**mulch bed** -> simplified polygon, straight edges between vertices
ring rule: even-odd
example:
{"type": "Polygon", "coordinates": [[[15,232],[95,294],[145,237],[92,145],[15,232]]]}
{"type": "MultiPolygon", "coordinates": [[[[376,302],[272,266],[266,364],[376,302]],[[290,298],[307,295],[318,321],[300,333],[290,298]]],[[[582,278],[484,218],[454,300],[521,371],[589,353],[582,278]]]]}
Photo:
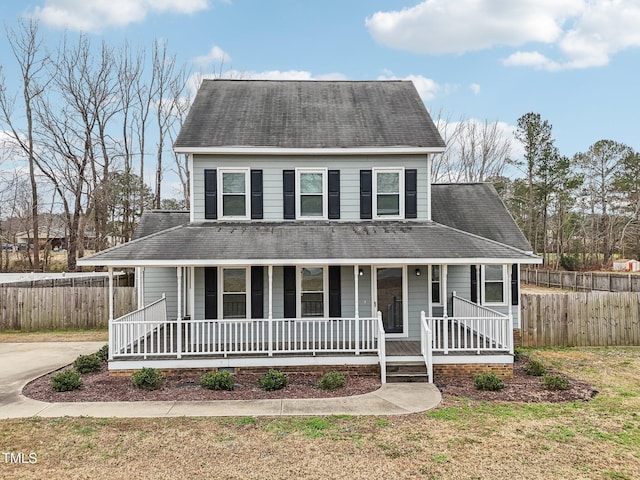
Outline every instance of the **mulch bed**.
{"type": "MultiPolygon", "coordinates": [[[[221,400],[244,400],[286,398],[319,398],[352,396],[374,391],[380,387],[379,377],[361,376],[348,376],[345,387],[331,391],[318,388],[315,383],[319,380],[318,376],[295,374],[288,375],[289,385],[282,390],[267,392],[257,386],[258,375],[233,375],[236,385],[233,391],[218,391],[206,390],[199,385],[199,374],[183,373],[167,376],[159,390],[153,391],[144,391],[133,386],[129,377],[109,376],[105,363],[100,371],[82,375],[83,387],[77,390],[66,392],[56,392],[51,389],[51,376],[57,372],[42,376],[26,385],[22,393],[29,398],[49,402],[143,401],[165,401],[169,400],[190,401],[221,400]]],[[[445,401],[447,396],[462,397],[480,401],[525,402],[561,402],[588,401],[598,393],[589,384],[570,378],[570,389],[565,391],[548,391],[541,386],[541,377],[525,375],[524,369],[527,359],[523,356],[514,366],[514,378],[505,381],[505,389],[496,392],[482,391],[475,388],[472,378],[450,378],[436,379],[436,384],[443,394],[445,401]]],[[[559,373],[551,368],[548,373],[559,373]]]]}
{"type": "Polygon", "coordinates": [[[547,374],[560,374],[569,380],[570,389],[562,391],[550,391],[542,388],[542,377],[527,375],[524,369],[529,359],[522,354],[519,360],[514,363],[514,379],[505,380],[505,388],[499,391],[482,391],[475,388],[473,379],[467,378],[454,378],[436,379],[436,383],[446,399],[446,395],[469,398],[474,400],[487,401],[522,402],[526,403],[539,402],[563,402],[586,401],[590,400],[598,393],[591,385],[567,376],[547,366],[547,374]]]}

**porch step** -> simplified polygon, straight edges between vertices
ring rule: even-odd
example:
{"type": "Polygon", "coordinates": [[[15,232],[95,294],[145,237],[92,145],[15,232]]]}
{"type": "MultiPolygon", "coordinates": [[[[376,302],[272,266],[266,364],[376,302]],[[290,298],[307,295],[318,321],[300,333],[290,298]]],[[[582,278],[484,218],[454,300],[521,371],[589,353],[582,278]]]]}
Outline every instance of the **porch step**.
{"type": "Polygon", "coordinates": [[[386,375],[388,383],[406,383],[421,382],[425,383],[429,381],[428,374],[425,363],[423,362],[390,362],[386,364],[387,369],[387,373],[386,375]]]}

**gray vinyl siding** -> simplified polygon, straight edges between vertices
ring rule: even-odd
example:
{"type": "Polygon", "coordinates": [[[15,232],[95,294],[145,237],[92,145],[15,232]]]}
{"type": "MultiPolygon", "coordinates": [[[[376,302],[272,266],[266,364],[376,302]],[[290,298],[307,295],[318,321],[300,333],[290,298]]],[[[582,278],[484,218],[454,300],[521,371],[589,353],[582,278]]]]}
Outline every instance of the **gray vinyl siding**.
{"type": "Polygon", "coordinates": [[[204,170],[209,169],[240,168],[258,169],[263,171],[263,197],[264,221],[283,221],[283,204],[282,171],[298,168],[325,168],[329,170],[340,170],[341,220],[352,221],[360,219],[360,170],[390,167],[417,169],[418,220],[425,220],[427,216],[427,159],[424,155],[352,156],[330,156],[302,157],[298,156],[276,157],[194,155],[193,170],[193,208],[194,221],[204,221],[204,170]]]}
{"type": "Polygon", "coordinates": [[[452,295],[455,290],[457,296],[469,300],[471,299],[471,280],[470,265],[449,265],[447,271],[447,302],[448,315],[451,315],[452,311],[452,295]]]}
{"type": "Polygon", "coordinates": [[[167,319],[173,319],[177,318],[177,273],[175,268],[171,267],[146,267],[144,273],[144,296],[145,304],[147,305],[161,298],[164,293],[166,295],[167,309],[167,319]]]}
{"type": "Polygon", "coordinates": [[[204,268],[195,268],[194,277],[195,277],[194,284],[194,299],[195,303],[194,308],[194,318],[198,320],[205,319],[205,297],[204,274],[204,268]]]}
{"type": "MultiPolygon", "coordinates": [[[[341,306],[342,308],[341,317],[351,317],[355,316],[355,289],[354,270],[352,266],[343,266],[341,269],[341,306]]],[[[371,271],[370,267],[358,267],[363,269],[363,275],[358,277],[358,287],[359,297],[358,301],[359,307],[359,317],[369,317],[373,316],[371,310],[371,271]]]]}
{"type": "Polygon", "coordinates": [[[428,272],[428,267],[423,265],[419,266],[414,266],[410,265],[407,272],[408,306],[408,335],[410,340],[419,340],[421,332],[420,322],[421,316],[421,311],[428,312],[429,293],[428,272]],[[415,272],[418,267],[422,274],[418,277],[415,272]]]}

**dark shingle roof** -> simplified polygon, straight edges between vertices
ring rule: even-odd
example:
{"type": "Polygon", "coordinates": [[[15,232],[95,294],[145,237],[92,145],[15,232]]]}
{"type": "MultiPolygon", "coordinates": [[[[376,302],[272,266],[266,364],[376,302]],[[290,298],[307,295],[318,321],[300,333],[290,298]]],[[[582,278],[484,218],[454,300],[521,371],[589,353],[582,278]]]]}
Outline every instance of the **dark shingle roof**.
{"type": "Polygon", "coordinates": [[[298,260],[356,261],[360,259],[489,259],[536,260],[534,256],[525,254],[517,249],[445,226],[434,223],[392,222],[355,222],[333,223],[264,222],[260,223],[203,223],[182,225],[99,253],[85,259],[82,263],[100,265],[102,261],[119,262],[125,265],[137,262],[171,261],[182,264],[223,261],[298,260]]]}
{"type": "Polygon", "coordinates": [[[432,215],[433,221],[467,232],[530,252],[532,248],[506,208],[492,184],[486,183],[475,183],[471,184],[432,184],[432,215]]]}
{"type": "Polygon", "coordinates": [[[443,148],[445,145],[412,82],[406,81],[271,81],[249,80],[205,80],[200,87],[190,111],[174,144],[174,148],[241,147],[320,148],[409,147],[443,148]]]}
{"type": "Polygon", "coordinates": [[[190,211],[173,211],[153,210],[151,211],[145,211],[141,219],[139,224],[136,228],[132,237],[132,241],[170,228],[188,223],[190,219],[190,211]]]}

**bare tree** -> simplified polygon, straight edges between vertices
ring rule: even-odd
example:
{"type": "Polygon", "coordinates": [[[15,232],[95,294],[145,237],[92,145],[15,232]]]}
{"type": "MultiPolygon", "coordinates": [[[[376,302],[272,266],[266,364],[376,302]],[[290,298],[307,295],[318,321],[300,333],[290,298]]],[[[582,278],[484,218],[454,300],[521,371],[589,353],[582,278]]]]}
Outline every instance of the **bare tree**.
{"type": "Polygon", "coordinates": [[[2,113],[2,119],[7,125],[14,141],[28,160],[31,197],[31,227],[33,231],[33,269],[40,269],[39,250],[38,190],[36,178],[36,157],[33,110],[35,102],[40,99],[50,79],[47,74],[48,56],[43,47],[42,39],[38,30],[38,23],[32,19],[27,22],[20,22],[18,31],[7,28],[7,39],[20,69],[22,86],[22,96],[26,126],[25,131],[20,128],[14,117],[14,109],[15,99],[7,96],[4,79],[0,86],[0,109],[2,113]]]}

